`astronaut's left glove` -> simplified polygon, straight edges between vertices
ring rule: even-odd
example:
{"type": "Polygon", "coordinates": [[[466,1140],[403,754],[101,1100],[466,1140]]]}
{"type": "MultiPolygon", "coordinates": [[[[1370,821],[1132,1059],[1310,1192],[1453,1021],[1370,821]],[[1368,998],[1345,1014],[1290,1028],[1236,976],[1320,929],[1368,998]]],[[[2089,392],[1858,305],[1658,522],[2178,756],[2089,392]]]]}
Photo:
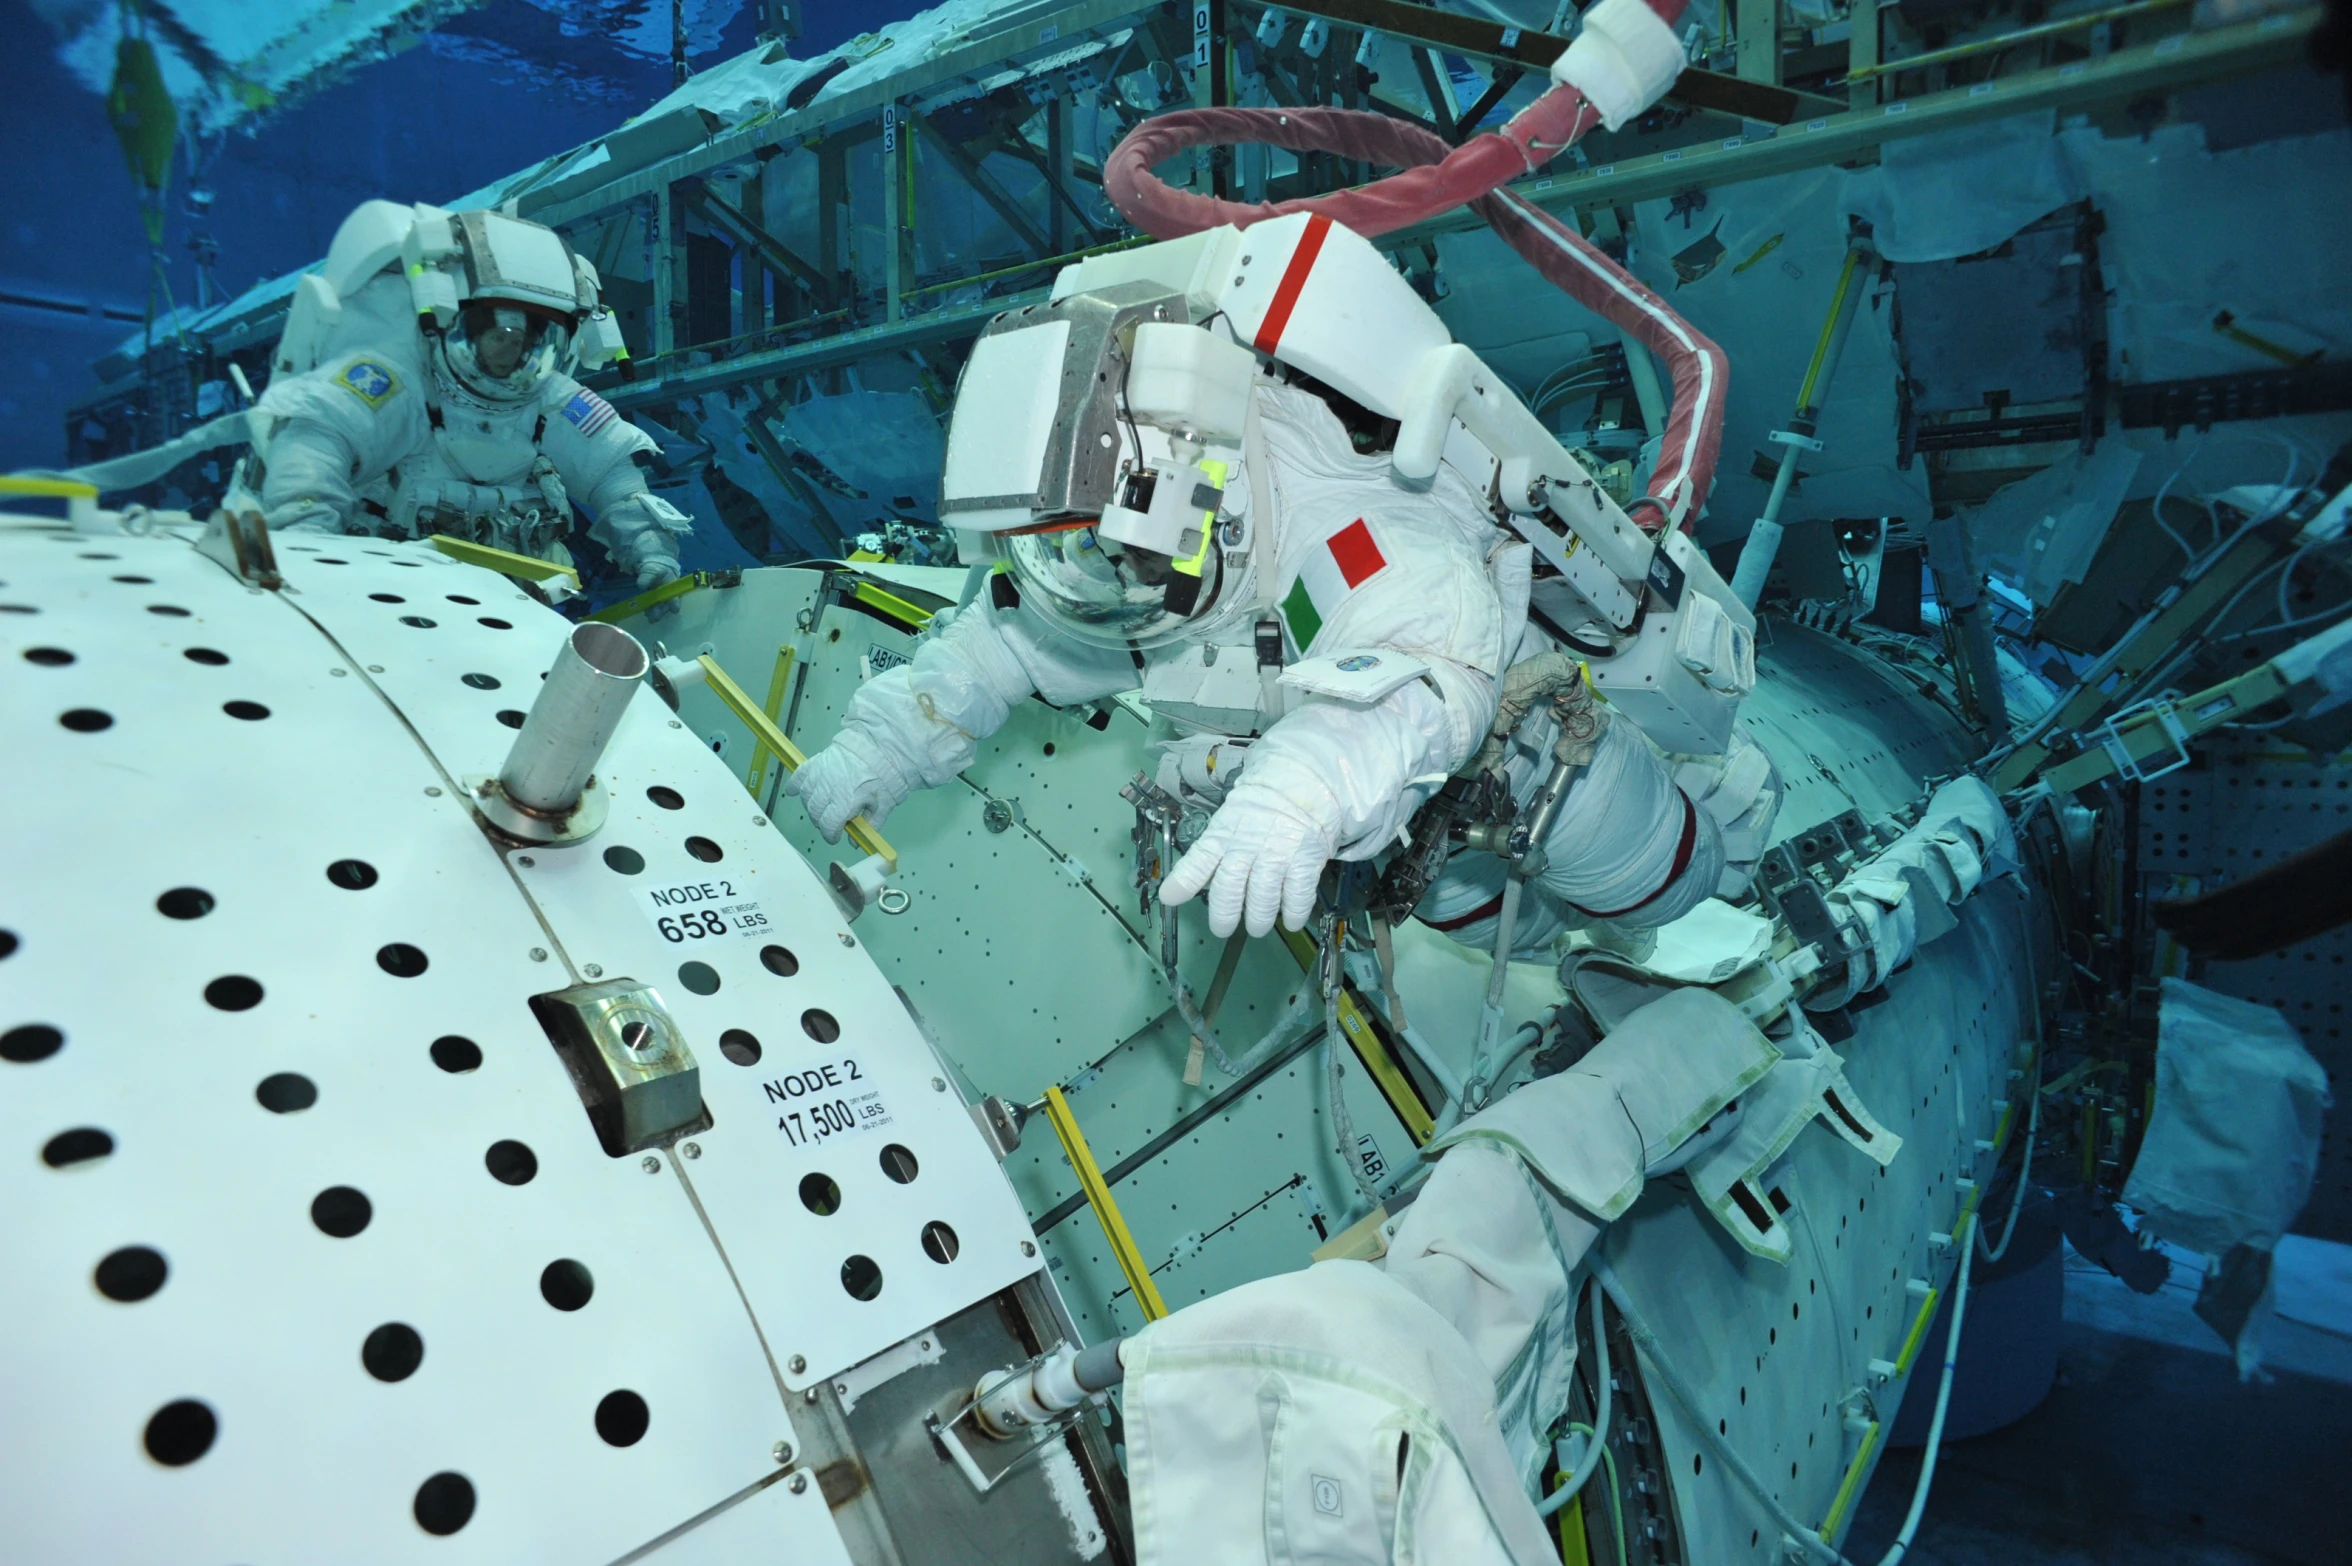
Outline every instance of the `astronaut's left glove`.
{"type": "Polygon", "coordinates": [[[1244,922],[1251,937],[1264,936],[1272,930],[1278,913],[1289,928],[1303,929],[1312,915],[1321,871],[1337,847],[1332,817],[1337,813],[1326,791],[1322,800],[1294,798],[1289,791],[1259,783],[1258,763],[1253,759],[1244,778],[1214,814],[1205,832],[1162,884],[1161,897],[1167,904],[1181,904],[1207,887],[1210,930],[1223,938],[1244,922]]]}

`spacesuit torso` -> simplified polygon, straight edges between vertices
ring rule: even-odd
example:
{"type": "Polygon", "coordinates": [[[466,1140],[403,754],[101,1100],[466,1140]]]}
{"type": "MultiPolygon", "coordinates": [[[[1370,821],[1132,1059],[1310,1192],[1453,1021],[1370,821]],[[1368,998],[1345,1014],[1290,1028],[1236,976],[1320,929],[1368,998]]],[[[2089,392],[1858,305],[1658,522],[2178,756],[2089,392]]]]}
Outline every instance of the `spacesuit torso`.
{"type": "Polygon", "coordinates": [[[550,375],[534,399],[502,408],[440,397],[413,352],[347,354],[305,375],[276,379],[260,398],[260,412],[273,422],[262,494],[273,528],[372,532],[401,539],[442,533],[566,564],[571,501],[577,498],[592,517],[644,489],[632,458],[656,448],[651,439],[567,375],[550,375]]]}

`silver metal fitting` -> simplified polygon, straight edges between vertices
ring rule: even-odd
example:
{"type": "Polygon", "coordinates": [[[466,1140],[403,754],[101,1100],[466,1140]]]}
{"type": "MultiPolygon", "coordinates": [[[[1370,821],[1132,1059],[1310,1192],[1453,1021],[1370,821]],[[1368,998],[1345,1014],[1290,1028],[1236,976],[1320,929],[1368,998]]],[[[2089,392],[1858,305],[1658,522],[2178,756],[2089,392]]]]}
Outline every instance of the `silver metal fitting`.
{"type": "Polygon", "coordinates": [[[583,841],[602,825],[609,804],[593,773],[652,662],[644,647],[624,629],[594,621],[578,624],[567,638],[496,778],[466,779],[477,812],[497,832],[520,841],[557,846],[583,841]]]}

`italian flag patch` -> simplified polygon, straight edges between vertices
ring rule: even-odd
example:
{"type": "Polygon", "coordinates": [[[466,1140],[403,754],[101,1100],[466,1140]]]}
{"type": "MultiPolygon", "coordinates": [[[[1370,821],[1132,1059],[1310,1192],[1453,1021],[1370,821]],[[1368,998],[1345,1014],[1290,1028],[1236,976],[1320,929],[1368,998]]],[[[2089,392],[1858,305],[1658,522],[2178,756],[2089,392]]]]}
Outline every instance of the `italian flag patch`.
{"type": "Polygon", "coordinates": [[[1297,577],[1279,604],[1298,652],[1304,656],[1328,617],[1336,613],[1348,595],[1386,570],[1389,564],[1367,522],[1361,517],[1342,528],[1309,553],[1297,577]]]}

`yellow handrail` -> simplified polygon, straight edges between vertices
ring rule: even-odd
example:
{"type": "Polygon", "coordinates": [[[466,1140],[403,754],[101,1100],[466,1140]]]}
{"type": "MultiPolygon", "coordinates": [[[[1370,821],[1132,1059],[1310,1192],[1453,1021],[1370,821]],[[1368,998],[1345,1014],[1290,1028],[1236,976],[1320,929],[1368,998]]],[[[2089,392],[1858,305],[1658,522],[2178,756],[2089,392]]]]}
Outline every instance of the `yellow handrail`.
{"type": "MultiPolygon", "coordinates": [[[[722,668],[710,655],[703,655],[697,660],[703,668],[709,688],[751,731],[756,741],[779,757],[788,771],[797,771],[807,756],[722,668]]],[[[894,849],[862,815],[851,817],[844,828],[853,843],[870,855],[880,855],[894,871],[899,860],[894,849]]]]}
{"type": "Polygon", "coordinates": [[[1060,1088],[1050,1085],[1045,1092],[1046,1113],[1079,1180],[1081,1189],[1100,1224],[1146,1321],[1155,1321],[1168,1315],[1168,1310],[1060,1088]]]}

